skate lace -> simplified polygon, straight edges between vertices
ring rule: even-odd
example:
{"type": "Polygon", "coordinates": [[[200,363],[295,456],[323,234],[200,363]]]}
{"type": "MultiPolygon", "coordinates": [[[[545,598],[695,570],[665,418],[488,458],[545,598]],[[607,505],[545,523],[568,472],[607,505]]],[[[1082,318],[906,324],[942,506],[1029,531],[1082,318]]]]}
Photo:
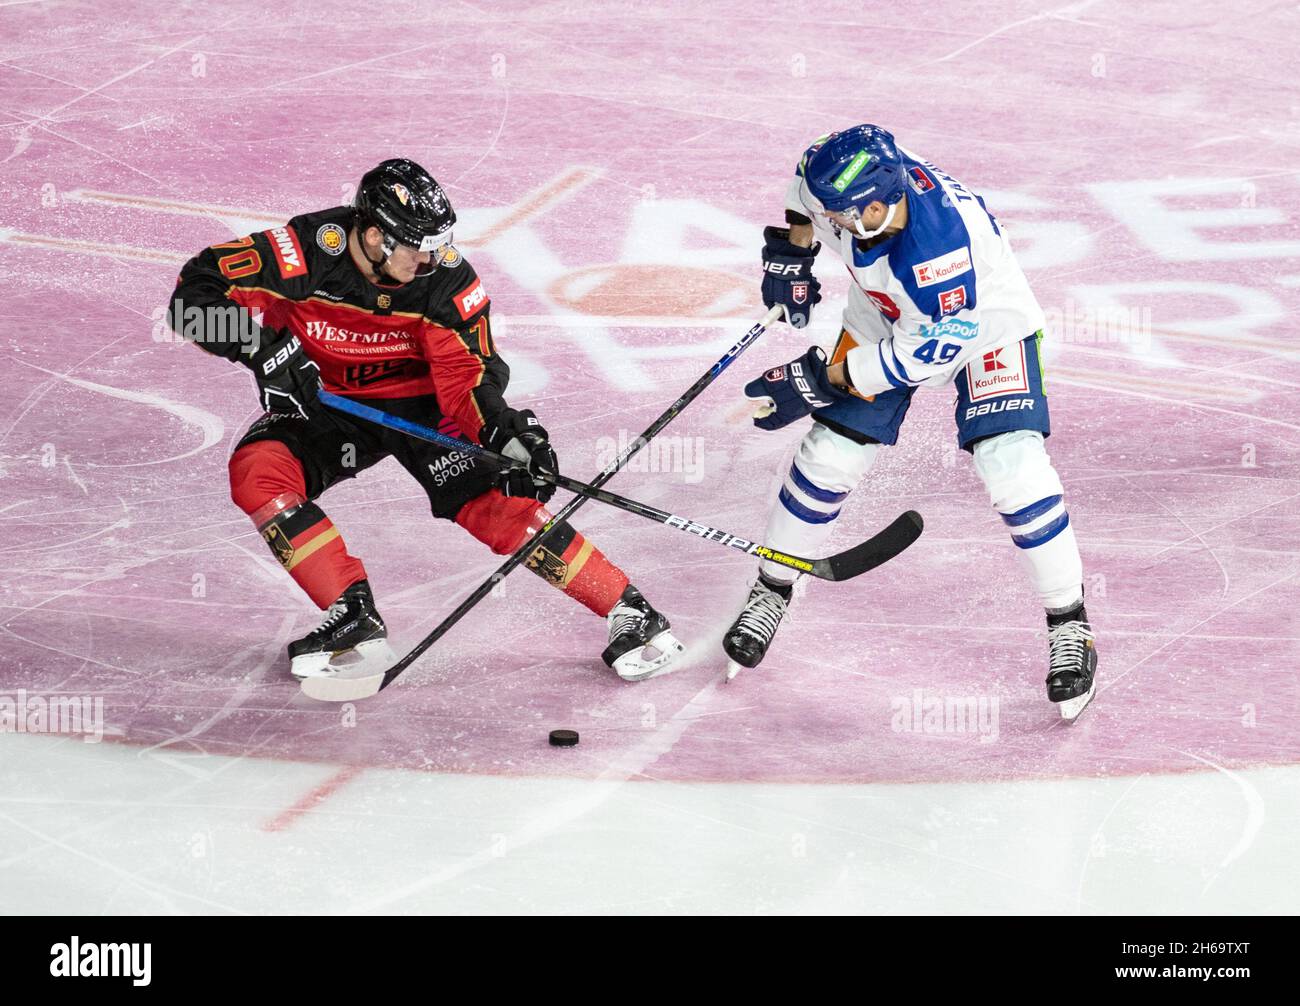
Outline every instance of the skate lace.
{"type": "Polygon", "coordinates": [[[318,627],[314,630],[313,635],[325,635],[332,631],[347,614],[348,606],[344,599],[334,601],[327,610],[324,618],[318,627]]]}
{"type": "Polygon", "coordinates": [[[747,603],[736,624],[736,630],[746,633],[767,643],[772,639],[787,608],[787,601],[775,592],[757,586],[752,589],[747,603]]]}
{"type": "Polygon", "coordinates": [[[1069,621],[1049,628],[1048,636],[1049,646],[1049,678],[1060,672],[1079,673],[1088,643],[1095,637],[1088,623],[1079,621],[1069,621]]]}
{"type": "Polygon", "coordinates": [[[614,612],[610,633],[611,639],[617,638],[627,632],[634,632],[639,631],[640,627],[647,619],[647,613],[626,605],[620,605],[618,610],[614,612]]]}

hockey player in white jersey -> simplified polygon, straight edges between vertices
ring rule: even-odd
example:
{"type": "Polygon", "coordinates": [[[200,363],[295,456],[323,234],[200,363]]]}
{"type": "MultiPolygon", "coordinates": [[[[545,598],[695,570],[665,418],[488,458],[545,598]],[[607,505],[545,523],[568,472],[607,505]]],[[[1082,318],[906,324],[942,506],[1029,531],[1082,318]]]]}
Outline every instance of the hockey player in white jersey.
{"type": "MultiPolygon", "coordinates": [[[[882,446],[893,445],[915,390],[956,385],[958,445],[968,452],[1047,612],[1049,644],[1048,697],[1071,720],[1093,697],[1096,660],[1093,632],[1083,605],[1082,566],[1061,483],[1044,447],[1050,428],[1039,350],[1045,319],[1005,236],[979,196],[945,173],[896,144],[890,133],[872,124],[822,136],[807,149],[787,190],[785,228],[765,228],[763,296],[767,307],[781,305],[791,326],[803,328],[821,295],[811,265],[823,243],[836,247],[853,279],[838,341],[829,359],[819,347],[747,384],[746,394],[759,402],[754,425],[771,431],[811,415],[813,422],[800,444],[771,513],[765,541],[804,556],[822,552],[845,500],[870,470],[882,446]]],[[[740,666],[756,667],[770,645],[791,597],[794,571],[764,561],[743,610],[723,640],[727,655],[740,666]]]]}

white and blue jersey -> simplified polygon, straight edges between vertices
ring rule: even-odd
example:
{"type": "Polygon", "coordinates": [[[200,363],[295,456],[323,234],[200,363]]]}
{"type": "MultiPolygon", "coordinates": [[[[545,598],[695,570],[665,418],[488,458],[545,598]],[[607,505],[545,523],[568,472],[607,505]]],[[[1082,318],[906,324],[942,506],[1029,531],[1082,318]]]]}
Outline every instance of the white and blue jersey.
{"type": "MultiPolygon", "coordinates": [[[[1000,226],[979,197],[955,179],[900,147],[908,175],[907,223],[901,232],[868,247],[848,229],[835,229],[823,216],[814,216],[815,235],[825,246],[838,248],[853,280],[843,318],[844,327],[858,344],[845,358],[851,380],[859,395],[870,396],[893,389],[949,384],[968,363],[1002,347],[1019,343],[1045,326],[1045,318],[1000,226]]],[[[805,216],[809,213],[800,198],[801,177],[797,172],[787,192],[786,208],[805,216]]]]}

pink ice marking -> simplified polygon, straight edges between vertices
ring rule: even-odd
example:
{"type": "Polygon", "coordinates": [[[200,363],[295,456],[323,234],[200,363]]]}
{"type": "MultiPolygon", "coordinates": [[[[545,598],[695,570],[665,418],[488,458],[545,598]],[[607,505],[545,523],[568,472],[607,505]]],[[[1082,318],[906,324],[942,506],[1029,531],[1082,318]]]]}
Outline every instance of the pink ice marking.
{"type": "MultiPolygon", "coordinates": [[[[845,5],[819,43],[793,53],[786,9],[760,6],[706,19],[684,4],[634,18],[494,6],[479,19],[430,8],[401,26],[414,51],[398,57],[358,47],[352,10],[330,0],[306,28],[278,25],[273,60],[247,47],[269,13],[244,1],[203,16],[101,4],[109,26],[35,6],[7,10],[0,258],[6,275],[0,462],[3,467],[0,686],[106,697],[108,726],[126,743],[365,768],[682,780],[957,781],[1184,771],[1204,767],[1296,762],[1300,438],[1293,312],[1300,281],[1300,217],[1292,68],[1297,22],[1281,8],[1223,26],[1217,7],[1096,4],[1046,14],[1031,5],[939,4],[887,26],[897,57],[867,62],[845,44],[862,9],[845,5]],[[868,117],[976,189],[1009,230],[1040,299],[1059,321],[1046,346],[1055,458],[1083,550],[1101,660],[1102,692],[1080,723],[1066,728],[1044,698],[1045,631],[1006,534],[953,438],[950,392],[921,392],[899,441],[846,507],[835,544],[846,548],[910,507],[925,514],[925,537],[900,559],[851,584],[811,584],[765,664],[723,688],[719,639],[752,576],[751,562],[592,503],[575,522],[667,612],[692,650],[681,672],[640,685],[621,684],[599,662],[604,623],[521,572],[347,726],[339,709],[304,702],[285,671],[284,644],[317,620],[227,496],[226,456],[257,408],[247,373],[162,338],[157,322],[181,261],[201,247],[308,209],[334,205],[367,166],[398,152],[419,158],[443,181],[464,218],[465,250],[485,279],[521,400],[545,418],[569,473],[595,474],[605,439],[639,432],[759,314],[757,248],[800,151],[818,133],[868,117]],[[1108,302],[1135,313],[1137,329],[1115,342],[1086,336],[1087,313],[1108,302]],[[579,167],[593,178],[509,229],[495,225],[579,167]],[[934,702],[984,710],[984,729],[931,729],[934,702]],[[545,743],[553,726],[579,728],[581,747],[559,753],[545,743]],[[1171,212],[1217,214],[1197,228],[1171,212]],[[1227,29],[1235,45],[1206,50],[1227,29]]],[[[387,463],[330,492],[322,502],[367,567],[399,644],[416,641],[499,563],[452,525],[433,523],[416,485],[387,463]]],[[[668,429],[680,447],[702,443],[703,472],[630,470],[611,483],[619,491],[757,538],[797,429],[769,436],[748,427],[739,391],[748,375],[800,354],[810,336],[776,328],[668,429]]],[[[845,277],[828,258],[816,338],[832,336],[845,277]]]]}

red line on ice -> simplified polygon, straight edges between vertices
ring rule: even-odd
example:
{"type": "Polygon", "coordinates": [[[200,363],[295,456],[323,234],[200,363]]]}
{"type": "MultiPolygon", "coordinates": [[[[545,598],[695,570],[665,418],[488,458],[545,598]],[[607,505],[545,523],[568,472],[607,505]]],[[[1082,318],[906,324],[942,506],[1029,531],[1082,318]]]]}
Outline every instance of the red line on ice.
{"type": "Polygon", "coordinates": [[[283,831],[294,824],[301,815],[313,812],[323,802],[363,771],[361,766],[346,766],[315,787],[294,803],[262,826],[262,830],[269,832],[283,831]]]}

